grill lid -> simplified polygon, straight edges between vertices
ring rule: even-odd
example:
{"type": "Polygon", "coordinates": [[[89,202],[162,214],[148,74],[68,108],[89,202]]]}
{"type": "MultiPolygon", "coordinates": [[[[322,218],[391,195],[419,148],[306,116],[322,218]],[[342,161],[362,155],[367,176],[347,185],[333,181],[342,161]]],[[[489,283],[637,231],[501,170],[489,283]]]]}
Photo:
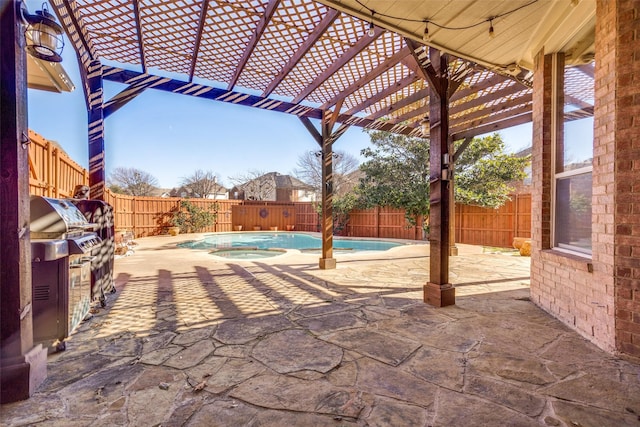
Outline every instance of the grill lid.
{"type": "Polygon", "coordinates": [[[37,239],[54,239],[63,238],[69,233],[93,229],[95,225],[88,222],[87,220],[77,207],[67,200],[57,199],[40,196],[31,196],[30,203],[31,214],[30,215],[30,227],[31,237],[37,239]]]}

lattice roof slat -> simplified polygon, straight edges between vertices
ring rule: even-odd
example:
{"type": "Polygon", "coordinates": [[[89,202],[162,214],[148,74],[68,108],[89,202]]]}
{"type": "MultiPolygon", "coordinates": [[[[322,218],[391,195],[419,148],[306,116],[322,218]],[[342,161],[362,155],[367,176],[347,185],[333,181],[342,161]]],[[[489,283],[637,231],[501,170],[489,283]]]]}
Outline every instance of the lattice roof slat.
{"type": "Polygon", "coordinates": [[[256,54],[251,57],[247,64],[238,84],[244,87],[258,88],[263,91],[287,62],[290,58],[327,13],[328,9],[320,4],[308,2],[304,3],[289,0],[282,2],[271,20],[270,25],[258,44],[256,54]],[[300,17],[297,21],[294,17],[300,17]]]}
{"type": "MultiPolygon", "coordinates": [[[[407,43],[400,35],[375,27],[375,37],[367,36],[369,22],[333,10],[313,0],[60,0],[51,0],[56,12],[77,49],[87,51],[82,59],[105,59],[116,62],[129,71],[108,68],[108,79],[132,84],[141,79],[153,82],[149,87],[316,118],[322,117],[322,108],[330,109],[342,99],[339,122],[414,135],[421,133],[418,123],[428,110],[428,84],[407,43]],[[164,79],[148,80],[141,71],[149,76],[162,75],[164,79]]],[[[530,110],[531,102],[525,98],[532,90],[508,77],[502,77],[462,59],[454,58],[449,67],[449,75],[463,80],[451,99],[450,112],[457,129],[472,133],[474,126],[500,128],[511,116],[530,110]]],[[[590,71],[575,69],[574,98],[585,101],[586,86],[580,82],[590,71]]],[[[109,111],[115,111],[131,98],[129,92],[108,102],[109,111]]],[[[415,43],[416,58],[426,65],[427,53],[415,43]]],[[[131,93],[147,88],[138,85],[131,89],[131,93]]]]}
{"type": "Polygon", "coordinates": [[[394,66],[387,72],[379,76],[365,85],[359,90],[354,93],[345,100],[345,107],[352,108],[364,102],[368,99],[373,97],[378,93],[382,92],[386,88],[394,85],[394,83],[399,82],[408,77],[412,74],[411,71],[401,64],[399,63],[394,66]]]}

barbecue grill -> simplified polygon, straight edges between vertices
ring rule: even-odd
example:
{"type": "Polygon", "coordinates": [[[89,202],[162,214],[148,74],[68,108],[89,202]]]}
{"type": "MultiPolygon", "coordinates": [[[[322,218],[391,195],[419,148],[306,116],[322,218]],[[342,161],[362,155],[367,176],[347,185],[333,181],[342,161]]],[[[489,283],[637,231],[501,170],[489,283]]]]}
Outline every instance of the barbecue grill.
{"type": "Polygon", "coordinates": [[[88,222],[82,212],[69,200],[49,198],[40,196],[30,196],[31,222],[30,227],[32,259],[33,321],[34,342],[44,343],[50,348],[62,351],[65,347],[65,340],[85,317],[89,311],[91,299],[91,253],[101,246],[102,241],[93,230],[97,225],[88,222]]]}

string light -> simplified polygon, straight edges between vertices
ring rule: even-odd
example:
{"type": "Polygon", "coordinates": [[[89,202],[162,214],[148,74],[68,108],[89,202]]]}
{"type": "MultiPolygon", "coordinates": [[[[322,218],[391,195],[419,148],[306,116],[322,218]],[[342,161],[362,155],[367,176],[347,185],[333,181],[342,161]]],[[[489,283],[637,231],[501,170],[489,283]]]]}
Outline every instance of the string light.
{"type": "MultiPolygon", "coordinates": [[[[360,0],[355,1],[364,9],[371,13],[370,32],[373,25],[373,17],[376,13],[383,17],[403,22],[420,22],[425,24],[425,31],[423,37],[423,41],[425,36],[430,37],[428,31],[427,24],[431,24],[440,29],[451,30],[465,30],[480,26],[488,22],[490,25],[489,32],[492,37],[494,35],[493,24],[493,20],[509,15],[534,4],[540,0],[532,0],[527,3],[508,11],[491,17],[469,25],[457,27],[438,24],[432,20],[405,18],[388,14],[376,12],[372,9],[368,7],[360,0]]],[[[572,3],[578,3],[580,0],[572,0],[572,3]]]]}
{"type": "Polygon", "coordinates": [[[495,36],[495,34],[493,24],[493,18],[490,18],[489,21],[490,25],[489,30],[489,36],[492,38],[496,37],[495,36]]]}
{"type": "Polygon", "coordinates": [[[371,14],[371,20],[369,21],[369,25],[367,34],[371,37],[374,37],[375,35],[375,30],[373,20],[374,16],[376,12],[374,10],[370,10],[371,14]]]}
{"type": "Polygon", "coordinates": [[[425,27],[423,35],[423,41],[425,42],[429,42],[431,39],[429,33],[428,26],[429,20],[425,21],[425,27]]]}
{"type": "Polygon", "coordinates": [[[373,22],[370,22],[369,25],[368,34],[370,37],[374,37],[375,35],[375,31],[373,22]]]}

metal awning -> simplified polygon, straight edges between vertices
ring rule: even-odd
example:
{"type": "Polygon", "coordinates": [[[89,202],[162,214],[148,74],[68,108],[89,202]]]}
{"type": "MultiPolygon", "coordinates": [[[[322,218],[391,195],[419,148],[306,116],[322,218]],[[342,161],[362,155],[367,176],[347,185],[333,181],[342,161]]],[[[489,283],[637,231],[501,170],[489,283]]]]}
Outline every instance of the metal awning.
{"type": "Polygon", "coordinates": [[[591,50],[595,5],[592,0],[485,1],[473,0],[442,1],[284,0],[154,0],[51,0],[57,15],[84,63],[98,59],[103,65],[103,78],[127,84],[127,89],[105,104],[105,109],[114,111],[149,87],[289,113],[319,119],[323,111],[339,109],[339,123],[418,136],[422,135],[419,124],[428,112],[427,81],[419,65],[429,62],[423,44],[430,44],[455,55],[449,70],[450,76],[461,85],[450,104],[451,132],[456,139],[498,130],[531,120],[531,65],[537,49],[551,41],[559,47],[575,46],[574,50],[581,58],[591,50]],[[464,27],[503,14],[492,22],[497,34],[493,38],[482,25],[459,31],[436,29],[435,24],[464,27]],[[429,42],[422,40],[425,24],[401,19],[432,18],[429,42]],[[581,24],[568,31],[567,26],[555,27],[578,16],[581,24]],[[382,11],[406,18],[392,20],[383,16],[382,11]],[[399,31],[393,32],[375,25],[371,22],[399,31]]]}

